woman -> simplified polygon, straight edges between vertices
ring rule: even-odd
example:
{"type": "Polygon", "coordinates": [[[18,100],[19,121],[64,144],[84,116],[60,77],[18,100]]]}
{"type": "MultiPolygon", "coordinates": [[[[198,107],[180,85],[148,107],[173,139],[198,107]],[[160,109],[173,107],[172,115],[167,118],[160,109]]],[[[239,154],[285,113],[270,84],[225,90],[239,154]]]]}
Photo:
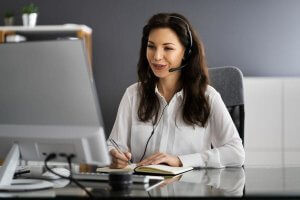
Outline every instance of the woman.
{"type": "Polygon", "coordinates": [[[245,154],[238,132],[218,92],[208,84],[208,73],[203,45],[188,21],[184,16],[174,13],[162,13],[152,16],[143,30],[138,68],[139,82],[128,87],[121,101],[115,123],[110,136],[121,148],[124,153],[117,151],[109,141],[108,143],[112,161],[111,168],[125,168],[130,160],[139,165],[160,164],[166,164],[172,166],[210,167],[219,168],[230,166],[243,166],[245,154]]]}

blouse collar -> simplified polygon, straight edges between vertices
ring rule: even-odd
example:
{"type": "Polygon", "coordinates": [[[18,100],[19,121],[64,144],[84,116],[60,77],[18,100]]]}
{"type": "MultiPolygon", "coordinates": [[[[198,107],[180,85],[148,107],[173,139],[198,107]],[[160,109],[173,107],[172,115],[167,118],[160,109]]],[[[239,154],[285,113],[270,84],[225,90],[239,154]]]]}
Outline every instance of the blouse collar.
{"type": "MultiPolygon", "coordinates": [[[[174,96],[177,98],[181,97],[182,99],[183,97],[183,89],[181,89],[181,90],[175,93],[174,96]]],[[[157,84],[156,83],[155,90],[156,95],[164,99],[164,98],[159,91],[158,88],[157,84]]]]}

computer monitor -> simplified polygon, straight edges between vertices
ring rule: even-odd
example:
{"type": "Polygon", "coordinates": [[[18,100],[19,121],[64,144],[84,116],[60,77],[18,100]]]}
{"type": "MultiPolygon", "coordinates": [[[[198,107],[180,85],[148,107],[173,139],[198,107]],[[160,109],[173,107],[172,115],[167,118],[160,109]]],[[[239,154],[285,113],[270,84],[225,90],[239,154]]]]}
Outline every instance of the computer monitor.
{"type": "MultiPolygon", "coordinates": [[[[0,45],[0,160],[5,159],[5,163],[0,170],[0,187],[11,183],[12,176],[18,162],[15,160],[20,158],[25,160],[36,161],[44,161],[45,157],[51,153],[56,153],[75,154],[74,162],[93,164],[101,166],[108,165],[110,162],[105,137],[102,117],[90,66],[88,65],[86,53],[83,41],[79,40],[59,40],[55,41],[47,41],[16,43],[8,43],[0,45]],[[14,171],[9,174],[8,171],[14,171]]],[[[58,161],[67,161],[57,156],[58,161]]]]}

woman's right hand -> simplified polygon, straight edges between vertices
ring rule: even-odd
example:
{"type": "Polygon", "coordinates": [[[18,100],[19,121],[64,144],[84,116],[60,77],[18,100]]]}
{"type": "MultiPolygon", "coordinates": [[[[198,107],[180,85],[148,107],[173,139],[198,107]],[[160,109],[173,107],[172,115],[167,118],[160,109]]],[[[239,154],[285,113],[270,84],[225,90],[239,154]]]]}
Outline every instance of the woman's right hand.
{"type": "Polygon", "coordinates": [[[131,153],[129,152],[124,152],[124,155],[120,153],[115,149],[111,149],[113,150],[110,150],[110,154],[112,158],[112,164],[111,162],[110,168],[118,169],[123,168],[125,168],[128,164],[128,163],[131,158],[131,153]]]}

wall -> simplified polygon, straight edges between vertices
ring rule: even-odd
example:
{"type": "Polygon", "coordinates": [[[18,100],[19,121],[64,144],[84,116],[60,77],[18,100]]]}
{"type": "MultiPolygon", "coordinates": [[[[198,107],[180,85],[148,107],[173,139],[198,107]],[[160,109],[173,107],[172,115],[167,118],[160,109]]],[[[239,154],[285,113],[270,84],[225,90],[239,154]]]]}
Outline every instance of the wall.
{"type": "MultiPolygon", "coordinates": [[[[20,13],[21,7],[27,3],[34,2],[40,7],[39,24],[57,24],[70,23],[85,24],[93,28],[94,73],[107,132],[111,130],[116,114],[119,102],[126,87],[137,80],[136,67],[142,28],[146,21],[152,14],[163,11],[168,12],[180,12],[188,18],[200,34],[206,47],[209,66],[238,65],[246,76],[300,76],[300,59],[300,36],[300,1],[296,0],[226,0],[222,1],[214,0],[21,0],[1,0],[0,15],[2,17],[5,10],[10,9],[20,13]]],[[[21,17],[19,13],[17,24],[21,24],[21,17]]]]}
{"type": "Polygon", "coordinates": [[[300,149],[299,132],[300,126],[298,117],[300,110],[300,78],[262,77],[248,77],[244,79],[245,103],[245,135],[246,165],[249,166],[274,166],[300,166],[300,149]]]}

